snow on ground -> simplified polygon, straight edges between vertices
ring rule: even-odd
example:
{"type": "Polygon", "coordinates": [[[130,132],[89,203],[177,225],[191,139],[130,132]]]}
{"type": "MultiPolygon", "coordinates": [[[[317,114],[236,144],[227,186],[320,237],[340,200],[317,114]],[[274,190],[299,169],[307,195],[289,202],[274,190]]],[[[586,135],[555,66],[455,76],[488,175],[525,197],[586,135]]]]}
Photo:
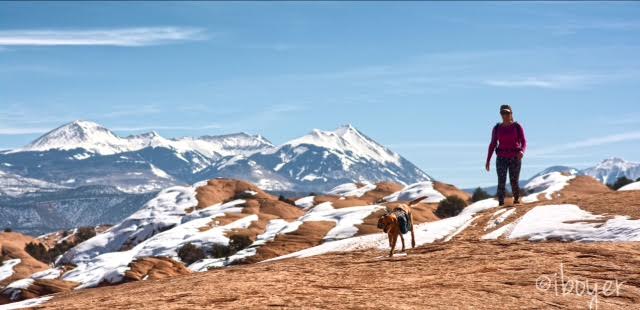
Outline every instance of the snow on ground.
{"type": "Polygon", "coordinates": [[[487,224],[486,228],[485,226],[485,231],[496,227],[506,220],[506,219],[516,212],[516,208],[511,208],[509,209],[499,209],[491,218],[487,224]]]}
{"type": "Polygon", "coordinates": [[[134,246],[160,232],[180,224],[187,208],[193,207],[197,205],[195,189],[197,185],[185,187],[181,186],[170,187],[162,191],[154,198],[145,204],[141,209],[108,230],[81,243],[65,253],[60,259],[61,263],[77,263],[89,260],[101,254],[121,250],[125,245],[134,246]]]}
{"type": "Polygon", "coordinates": [[[296,206],[303,208],[309,208],[313,206],[315,196],[308,196],[306,197],[305,197],[298,199],[294,202],[296,206]]]}
{"type": "Polygon", "coordinates": [[[617,190],[620,191],[627,191],[636,190],[640,190],[640,181],[638,181],[624,186],[617,190]]]}
{"type": "Polygon", "coordinates": [[[14,272],[13,267],[17,265],[21,262],[21,259],[10,259],[5,261],[4,261],[2,265],[0,267],[0,281],[1,281],[8,278],[13,275],[14,272]]]}
{"type": "Polygon", "coordinates": [[[538,201],[538,197],[540,194],[544,194],[546,199],[552,199],[554,193],[558,192],[568,185],[570,180],[574,179],[576,175],[565,175],[559,172],[553,172],[539,176],[531,180],[525,185],[524,189],[533,193],[522,198],[522,202],[526,203],[530,203],[538,201]]]}
{"type": "Polygon", "coordinates": [[[402,190],[398,192],[392,194],[383,198],[389,202],[393,202],[401,200],[404,201],[410,201],[422,196],[426,196],[428,197],[421,202],[430,203],[437,203],[444,199],[445,199],[444,195],[434,189],[432,181],[425,181],[412,184],[407,186],[402,190]]]}
{"type": "Polygon", "coordinates": [[[2,289],[2,294],[9,297],[12,300],[17,300],[20,295],[22,290],[27,289],[33,282],[34,284],[34,279],[30,278],[25,278],[10,283],[6,287],[2,289]]]}
{"type": "Polygon", "coordinates": [[[258,247],[265,244],[266,242],[274,240],[277,235],[284,234],[295,231],[305,222],[310,221],[331,221],[336,222],[336,226],[330,230],[324,238],[325,241],[332,242],[330,241],[353,237],[358,231],[356,225],[362,224],[365,218],[376,211],[386,207],[377,205],[351,207],[334,209],[331,202],[324,202],[314,207],[301,217],[294,221],[290,222],[280,219],[271,220],[267,226],[265,232],[257,237],[256,241],[246,249],[242,250],[226,259],[221,258],[217,259],[216,258],[204,259],[194,263],[188,267],[194,271],[205,271],[213,267],[221,267],[250,256],[255,255],[258,247]]]}
{"type": "Polygon", "coordinates": [[[37,272],[31,275],[30,278],[35,279],[54,279],[58,278],[61,274],[63,270],[56,268],[51,268],[46,270],[38,272],[37,272]]]}
{"type": "MultiPolygon", "coordinates": [[[[494,199],[486,199],[467,206],[459,215],[437,221],[419,224],[414,226],[416,241],[416,246],[425,244],[444,239],[455,234],[460,228],[470,224],[474,218],[475,214],[488,209],[498,207],[498,202],[494,199]]],[[[351,251],[374,248],[381,249],[389,249],[387,234],[381,233],[377,233],[338,240],[326,242],[317,246],[267,260],[266,261],[277,260],[287,258],[299,258],[306,257],[334,252],[351,251]]]]}
{"type": "Polygon", "coordinates": [[[252,222],[259,219],[256,214],[245,217],[223,226],[216,226],[203,232],[198,229],[205,226],[211,221],[213,217],[204,217],[192,220],[160,233],[138,244],[130,250],[105,253],[86,261],[79,262],[76,268],[64,274],[62,280],[81,282],[77,288],[93,287],[104,281],[112,283],[120,281],[128,268],[128,264],[137,258],[153,256],[158,257],[169,257],[179,261],[177,254],[178,249],[187,243],[191,243],[202,248],[209,247],[214,244],[221,244],[228,245],[229,240],[224,234],[233,229],[247,228],[252,222]]]}
{"type": "Polygon", "coordinates": [[[363,187],[358,187],[357,183],[346,183],[337,186],[330,190],[327,194],[332,195],[346,197],[361,197],[367,192],[376,188],[376,185],[371,183],[364,183],[363,187]]]}
{"type": "Polygon", "coordinates": [[[503,235],[508,231],[514,227],[516,223],[509,223],[481,237],[481,240],[495,240],[502,236],[503,235]]]}
{"type": "Polygon", "coordinates": [[[386,208],[383,206],[377,205],[359,206],[335,209],[333,207],[331,202],[325,202],[316,206],[298,220],[302,222],[309,221],[331,221],[336,222],[336,226],[330,230],[324,238],[326,240],[333,240],[347,238],[354,236],[357,233],[358,229],[355,225],[362,224],[365,218],[378,210],[386,208]]]}
{"type": "Polygon", "coordinates": [[[22,301],[1,305],[0,306],[0,310],[6,310],[19,309],[37,307],[35,306],[41,305],[52,298],[54,297],[52,295],[49,295],[45,296],[28,299],[22,301]]]}
{"type": "Polygon", "coordinates": [[[640,220],[633,220],[625,216],[617,216],[608,219],[600,215],[596,215],[581,209],[575,205],[565,204],[563,205],[547,205],[535,207],[518,220],[508,237],[512,239],[525,238],[531,241],[553,240],[594,242],[595,241],[640,241],[640,220]]]}
{"type": "Polygon", "coordinates": [[[273,241],[277,235],[292,232],[298,229],[298,227],[303,223],[300,221],[288,222],[282,219],[273,219],[268,223],[264,233],[257,236],[256,241],[252,243],[249,247],[238,252],[228,258],[206,258],[189,265],[188,268],[196,272],[201,272],[206,271],[210,268],[217,268],[222,267],[236,261],[255,255],[258,247],[270,241],[273,241]]]}

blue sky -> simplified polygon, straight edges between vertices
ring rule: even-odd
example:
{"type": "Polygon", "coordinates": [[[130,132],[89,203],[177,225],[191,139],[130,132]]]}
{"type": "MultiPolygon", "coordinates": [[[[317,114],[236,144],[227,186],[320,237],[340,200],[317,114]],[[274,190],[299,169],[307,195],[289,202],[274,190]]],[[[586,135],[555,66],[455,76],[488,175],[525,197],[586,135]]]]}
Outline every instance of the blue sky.
{"type": "Polygon", "coordinates": [[[76,119],[94,120],[123,135],[155,129],[165,137],[238,132],[260,133],[277,144],[309,132],[313,128],[329,130],[347,122],[401,154],[438,179],[464,187],[495,184],[495,175],[482,170],[491,128],[499,119],[498,106],[505,103],[513,105],[516,119],[524,126],[530,146],[524,162],[523,177],[527,177],[548,166],[562,164],[583,168],[613,155],[640,162],[640,2],[526,3],[413,2],[401,3],[289,2],[117,3],[1,2],[0,7],[0,150],[24,145],[51,128],[76,119]]]}

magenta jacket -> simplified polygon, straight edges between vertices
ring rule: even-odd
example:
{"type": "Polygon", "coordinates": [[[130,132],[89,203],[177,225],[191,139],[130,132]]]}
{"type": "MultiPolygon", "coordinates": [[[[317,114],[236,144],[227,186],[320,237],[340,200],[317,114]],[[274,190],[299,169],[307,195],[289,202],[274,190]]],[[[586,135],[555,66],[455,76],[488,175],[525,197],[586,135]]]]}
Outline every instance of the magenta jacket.
{"type": "Polygon", "coordinates": [[[506,126],[499,124],[495,126],[492,132],[492,136],[487,155],[487,162],[490,162],[493,152],[496,151],[498,157],[507,158],[516,158],[520,151],[524,154],[527,145],[524,130],[521,125],[515,122],[510,125],[506,126]]]}

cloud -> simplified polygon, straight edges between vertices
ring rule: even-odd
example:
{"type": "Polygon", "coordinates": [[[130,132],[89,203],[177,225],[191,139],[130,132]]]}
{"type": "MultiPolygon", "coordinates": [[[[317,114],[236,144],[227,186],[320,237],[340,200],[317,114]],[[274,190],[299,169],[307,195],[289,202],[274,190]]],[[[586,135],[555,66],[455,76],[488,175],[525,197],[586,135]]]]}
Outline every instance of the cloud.
{"type": "Polygon", "coordinates": [[[529,153],[531,157],[542,157],[540,156],[571,150],[599,146],[609,144],[639,140],[640,140],[640,131],[631,131],[633,132],[628,132],[593,138],[591,138],[561,145],[554,146],[546,148],[531,150],[529,153]]]}
{"type": "Polygon", "coordinates": [[[577,88],[602,82],[611,77],[606,75],[586,74],[562,74],[560,75],[552,75],[537,77],[516,77],[504,79],[493,79],[485,80],[484,84],[491,86],[500,87],[516,88],[525,87],[555,89],[564,89],[577,88]]]}
{"type": "Polygon", "coordinates": [[[197,40],[201,40],[206,38],[204,30],[199,28],[177,27],[141,27],[135,28],[94,29],[86,30],[57,30],[53,29],[45,30],[4,30],[0,31],[0,48],[3,46],[122,46],[135,47],[173,43],[181,41],[197,40]]]}

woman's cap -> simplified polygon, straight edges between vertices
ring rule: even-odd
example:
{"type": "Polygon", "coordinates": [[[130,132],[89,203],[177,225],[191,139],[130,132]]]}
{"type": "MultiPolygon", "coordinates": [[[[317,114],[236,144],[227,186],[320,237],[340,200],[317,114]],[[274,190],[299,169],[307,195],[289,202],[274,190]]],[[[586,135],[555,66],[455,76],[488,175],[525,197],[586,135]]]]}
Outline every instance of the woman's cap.
{"type": "Polygon", "coordinates": [[[512,109],[511,109],[510,105],[502,105],[500,108],[500,113],[506,112],[508,113],[512,113],[512,109]]]}

